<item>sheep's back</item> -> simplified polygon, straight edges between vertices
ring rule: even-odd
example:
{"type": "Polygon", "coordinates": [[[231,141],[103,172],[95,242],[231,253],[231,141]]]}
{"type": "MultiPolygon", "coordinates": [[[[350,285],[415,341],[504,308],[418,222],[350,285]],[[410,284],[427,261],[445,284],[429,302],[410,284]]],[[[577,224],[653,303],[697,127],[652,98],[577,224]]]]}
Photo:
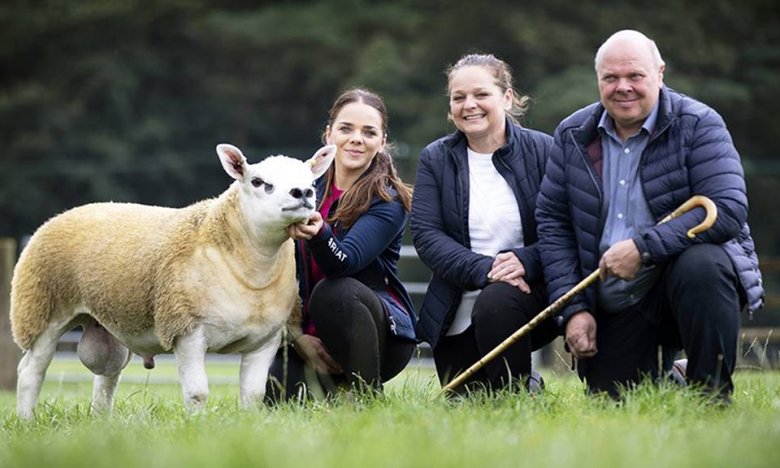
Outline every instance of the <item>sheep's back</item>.
{"type": "Polygon", "coordinates": [[[96,319],[110,329],[118,329],[130,334],[140,333],[153,327],[153,306],[154,282],[164,267],[174,261],[173,257],[187,254],[188,239],[194,236],[208,206],[207,201],[183,209],[179,209],[119,203],[97,203],[75,208],[51,219],[34,234],[21,256],[14,274],[12,300],[12,322],[15,339],[20,346],[27,348],[56,313],[69,313],[74,305],[84,304],[96,319]]]}

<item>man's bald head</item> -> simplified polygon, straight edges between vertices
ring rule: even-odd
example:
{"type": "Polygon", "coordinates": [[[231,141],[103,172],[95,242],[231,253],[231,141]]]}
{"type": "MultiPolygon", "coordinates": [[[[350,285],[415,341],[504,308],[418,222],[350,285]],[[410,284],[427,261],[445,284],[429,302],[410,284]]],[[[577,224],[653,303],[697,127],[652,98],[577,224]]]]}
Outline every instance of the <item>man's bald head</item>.
{"type": "Polygon", "coordinates": [[[649,57],[652,61],[653,66],[657,69],[664,67],[665,64],[657,47],[655,42],[639,31],[633,30],[622,30],[615,33],[606,40],[599,48],[595,57],[595,67],[597,74],[604,55],[614,48],[624,48],[628,47],[637,50],[645,49],[649,57]]]}
{"type": "Polygon", "coordinates": [[[636,134],[657,103],[663,83],[664,64],[654,42],[638,31],[624,30],[614,34],[604,42],[596,54],[595,65],[601,101],[609,115],[613,119],[617,133],[624,140],[636,134]]]}

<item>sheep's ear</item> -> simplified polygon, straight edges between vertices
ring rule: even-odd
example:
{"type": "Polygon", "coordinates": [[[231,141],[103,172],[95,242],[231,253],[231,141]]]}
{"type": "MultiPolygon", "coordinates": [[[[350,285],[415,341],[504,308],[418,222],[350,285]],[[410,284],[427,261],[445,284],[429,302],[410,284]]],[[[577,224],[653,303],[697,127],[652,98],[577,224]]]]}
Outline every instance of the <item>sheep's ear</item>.
{"type": "Polygon", "coordinates": [[[216,148],[217,153],[224,169],[230,176],[237,180],[242,180],[246,173],[247,161],[241,151],[235,146],[228,144],[219,144],[216,148]]]}
{"type": "Polygon", "coordinates": [[[337,149],[335,145],[326,145],[319,149],[306,163],[310,166],[315,179],[318,178],[324,174],[331,164],[335,157],[337,149]]]}

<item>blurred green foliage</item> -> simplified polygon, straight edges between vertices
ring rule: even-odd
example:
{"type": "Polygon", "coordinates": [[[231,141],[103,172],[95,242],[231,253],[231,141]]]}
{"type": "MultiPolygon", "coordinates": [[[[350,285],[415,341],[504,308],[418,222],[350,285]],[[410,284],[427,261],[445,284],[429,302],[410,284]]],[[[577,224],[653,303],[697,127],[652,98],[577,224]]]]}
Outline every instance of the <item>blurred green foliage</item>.
{"type": "Polygon", "coordinates": [[[392,1],[336,0],[258,2],[202,0],[41,0],[36,2],[7,0],[0,7],[0,172],[0,236],[30,234],[44,219],[73,206],[97,200],[133,201],[178,206],[220,193],[230,182],[220,168],[213,147],[223,141],[238,145],[253,163],[269,154],[283,153],[303,159],[318,147],[330,102],[342,88],[364,85],[384,95],[390,112],[390,139],[396,143],[398,164],[405,179],[413,183],[417,152],[428,142],[452,130],[446,121],[445,68],[465,52],[493,52],[514,68],[516,88],[534,99],[524,124],[550,133],[564,116],[597,98],[592,59],[597,46],[614,31],[625,28],[640,29],[656,40],[667,63],[666,83],[710,104],[723,115],[744,158],[762,161],[780,154],[780,142],[774,135],[780,128],[780,96],[774,91],[780,79],[780,14],[774,0],[665,0],[621,2],[596,0],[499,1],[479,2],[462,0],[392,1]]]}

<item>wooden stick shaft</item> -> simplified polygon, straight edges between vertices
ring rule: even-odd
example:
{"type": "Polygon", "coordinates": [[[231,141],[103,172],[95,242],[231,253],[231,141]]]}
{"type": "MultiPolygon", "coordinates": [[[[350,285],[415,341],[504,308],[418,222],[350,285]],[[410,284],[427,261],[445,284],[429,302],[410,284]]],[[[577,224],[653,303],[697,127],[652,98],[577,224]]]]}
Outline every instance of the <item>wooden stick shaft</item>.
{"type": "MultiPolygon", "coordinates": [[[[526,324],[511,335],[471,366],[441,389],[440,394],[453,390],[462,384],[477,371],[500,354],[543,321],[559,310],[575,296],[582,292],[598,280],[600,271],[597,269],[570,290],[547,307],[526,324]]],[[[697,234],[710,228],[717,218],[717,209],[714,203],[707,197],[697,195],[692,197],[657,224],[662,224],[679,216],[695,207],[702,206],[706,211],[706,217],[700,224],[688,231],[687,235],[692,239],[697,234]]]]}
{"type": "Polygon", "coordinates": [[[599,270],[596,270],[566,293],[551,304],[538,314],[530,321],[507,338],[473,365],[450,382],[442,389],[442,392],[453,390],[463,383],[477,371],[500,354],[544,320],[551,316],[567,303],[575,296],[583,291],[597,280],[599,276],[599,270]]]}

